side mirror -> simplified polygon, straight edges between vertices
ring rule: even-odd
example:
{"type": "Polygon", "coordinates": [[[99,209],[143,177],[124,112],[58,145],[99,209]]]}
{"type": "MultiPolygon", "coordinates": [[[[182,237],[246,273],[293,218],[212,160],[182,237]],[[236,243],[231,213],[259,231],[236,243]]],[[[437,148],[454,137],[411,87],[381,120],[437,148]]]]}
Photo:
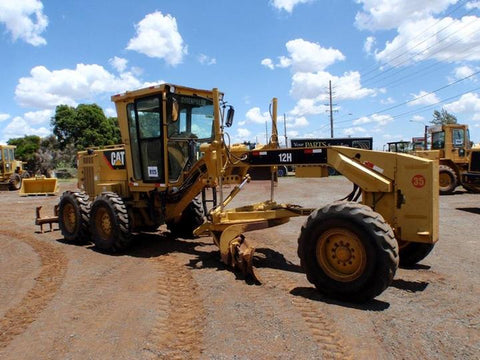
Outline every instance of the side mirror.
{"type": "Polygon", "coordinates": [[[226,120],[225,125],[227,127],[231,127],[233,123],[234,113],[235,111],[233,107],[231,106],[230,106],[227,112],[226,120]]]}
{"type": "Polygon", "coordinates": [[[172,95],[168,96],[166,104],[167,104],[167,120],[172,122],[176,122],[178,119],[178,112],[179,108],[178,104],[176,100],[172,95]]]}

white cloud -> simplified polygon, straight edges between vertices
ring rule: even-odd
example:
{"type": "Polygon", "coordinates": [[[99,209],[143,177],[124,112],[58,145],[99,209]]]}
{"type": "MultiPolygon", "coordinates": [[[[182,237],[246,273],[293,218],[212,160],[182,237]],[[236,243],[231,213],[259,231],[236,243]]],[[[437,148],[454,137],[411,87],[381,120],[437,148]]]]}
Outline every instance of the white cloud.
{"type": "Polygon", "coordinates": [[[385,99],[381,99],[380,102],[381,104],[385,105],[389,105],[395,103],[395,100],[391,97],[389,97],[385,99]]]}
{"type": "Polygon", "coordinates": [[[393,66],[404,66],[416,62],[431,59],[448,62],[465,61],[475,61],[480,60],[480,54],[477,50],[480,43],[480,18],[475,16],[466,16],[460,19],[444,18],[440,22],[435,18],[431,17],[425,18],[415,21],[409,20],[402,24],[398,29],[398,35],[391,41],[387,42],[384,49],[375,53],[376,59],[381,62],[388,63],[393,66]],[[421,40],[417,35],[422,34],[421,40]]]}
{"type": "Polygon", "coordinates": [[[368,117],[362,117],[358,119],[353,121],[353,125],[357,125],[368,124],[373,123],[380,126],[383,126],[393,121],[393,117],[391,115],[379,114],[374,114],[368,117]]]}
{"type": "Polygon", "coordinates": [[[124,58],[121,58],[116,56],[110,59],[109,58],[109,62],[113,67],[113,68],[119,72],[123,72],[126,70],[127,66],[128,60],[124,58]]]}
{"type": "Polygon", "coordinates": [[[377,94],[374,89],[364,88],[361,85],[359,72],[354,71],[344,73],[343,76],[339,77],[329,74],[331,73],[321,71],[316,73],[307,73],[299,72],[294,74],[292,78],[292,86],[290,92],[291,95],[296,98],[303,98],[316,99],[320,101],[325,101],[328,97],[329,80],[331,79],[335,94],[335,100],[355,99],[359,99],[377,94]]]}
{"type": "Polygon", "coordinates": [[[251,131],[245,128],[238,128],[237,131],[237,138],[242,138],[246,139],[250,137],[251,133],[251,131]]]}
{"type": "Polygon", "coordinates": [[[30,126],[32,125],[28,120],[23,117],[18,116],[13,118],[13,119],[3,130],[3,134],[4,139],[1,141],[5,141],[12,138],[17,138],[22,137],[26,135],[37,135],[41,137],[45,137],[51,134],[51,130],[45,127],[41,127],[37,128],[30,126]]]}
{"type": "Polygon", "coordinates": [[[54,114],[53,110],[45,109],[47,110],[43,110],[30,112],[25,113],[23,117],[30,125],[48,125],[50,124],[50,120],[54,114]]]}
{"type": "Polygon", "coordinates": [[[262,60],[261,64],[273,70],[275,67],[282,68],[292,67],[292,72],[313,72],[322,71],[327,67],[333,64],[337,61],[342,61],[346,58],[339,50],[331,48],[323,48],[320,44],[298,38],[298,39],[288,41],[285,45],[290,56],[278,56],[278,63],[275,64],[271,58],[266,58],[262,60]]]}
{"type": "Polygon", "coordinates": [[[115,109],[110,107],[109,108],[105,108],[104,111],[105,115],[108,117],[117,117],[117,114],[115,109]]]}
{"type": "Polygon", "coordinates": [[[212,65],[216,64],[216,59],[204,54],[200,54],[198,57],[198,61],[203,65],[212,65]]]}
{"type": "Polygon", "coordinates": [[[66,69],[50,71],[45,66],[37,66],[32,69],[30,73],[30,77],[24,77],[20,78],[15,91],[16,99],[21,106],[31,107],[41,109],[50,109],[60,104],[75,106],[79,100],[87,100],[93,98],[96,94],[106,93],[110,94],[142,87],[143,83],[130,72],[126,72],[116,76],[104,69],[102,66],[94,64],[89,65],[85,64],[78,64],[75,69],[66,69]]]}
{"type": "Polygon", "coordinates": [[[450,113],[468,115],[473,120],[480,120],[480,98],[479,94],[475,93],[468,93],[461,96],[459,100],[448,104],[445,104],[443,108],[450,113]]]}
{"type": "Polygon", "coordinates": [[[414,21],[425,18],[434,14],[440,13],[448,8],[451,4],[455,4],[458,0],[430,0],[416,1],[394,0],[356,0],[362,7],[362,11],[356,14],[355,23],[358,28],[372,30],[386,30],[393,29],[398,27],[407,21],[414,21]]]}
{"type": "Polygon", "coordinates": [[[188,53],[187,46],[184,45],[182,37],[178,31],[176,19],[169,14],[164,16],[159,10],[155,12],[147,15],[135,26],[136,30],[136,37],[131,39],[127,46],[127,50],[133,50],[153,58],[159,58],[164,59],[167,64],[174,66],[182,62],[183,56],[188,53]]]}
{"type": "Polygon", "coordinates": [[[477,70],[474,69],[468,66],[467,66],[463,65],[465,66],[461,66],[454,69],[454,75],[455,79],[463,79],[469,77],[471,77],[477,70]]]}
{"type": "Polygon", "coordinates": [[[421,122],[425,121],[425,118],[422,116],[418,115],[414,115],[411,120],[411,121],[416,122],[421,122]]]}
{"type": "Polygon", "coordinates": [[[270,114],[267,112],[261,113],[261,112],[259,107],[254,107],[247,111],[246,116],[247,121],[259,124],[265,124],[265,122],[269,122],[271,121],[270,114]]]}
{"type": "Polygon", "coordinates": [[[301,117],[307,115],[315,115],[323,113],[327,110],[327,106],[322,103],[319,104],[319,101],[315,99],[310,99],[305,98],[298,100],[295,106],[289,113],[293,116],[299,116],[301,117]]]}
{"type": "Polygon", "coordinates": [[[309,123],[305,116],[304,118],[303,116],[301,117],[295,117],[293,123],[288,124],[287,127],[294,128],[300,128],[309,126],[309,123]]]}
{"type": "Polygon", "coordinates": [[[344,130],[343,129],[343,134],[346,136],[358,135],[360,133],[366,133],[366,131],[364,128],[360,127],[351,127],[353,128],[348,128],[344,130]]]}
{"type": "Polygon", "coordinates": [[[35,0],[20,0],[10,1],[0,1],[0,22],[5,24],[7,32],[11,33],[13,41],[20,39],[34,46],[46,45],[46,41],[41,35],[45,30],[48,25],[48,20],[47,16],[43,14],[43,5],[41,1],[35,0]]]}
{"type": "Polygon", "coordinates": [[[280,10],[284,10],[289,13],[291,13],[292,12],[294,7],[299,4],[304,3],[312,2],[314,0],[271,0],[272,5],[276,8],[280,10]]]}
{"type": "Polygon", "coordinates": [[[376,41],[375,37],[371,36],[370,36],[366,38],[364,45],[364,50],[367,54],[371,54],[373,46],[375,45],[376,41]]]}
{"type": "Polygon", "coordinates": [[[480,1],[470,1],[472,2],[468,2],[465,7],[466,7],[467,10],[475,9],[479,9],[480,7],[480,1]]]}
{"type": "Polygon", "coordinates": [[[294,39],[296,40],[291,40],[286,43],[286,47],[289,54],[289,58],[281,57],[281,64],[283,63],[284,68],[287,64],[291,65],[294,72],[310,72],[323,71],[325,68],[339,60],[341,61],[345,59],[345,57],[339,50],[331,48],[324,48],[317,43],[311,42],[301,39],[294,39]]]}
{"type": "Polygon", "coordinates": [[[427,92],[425,91],[421,91],[417,94],[411,94],[414,100],[408,103],[409,106],[426,105],[430,105],[438,103],[440,101],[436,95],[437,94],[427,92]]]}
{"type": "Polygon", "coordinates": [[[261,61],[261,65],[262,65],[272,70],[273,70],[275,66],[274,65],[271,59],[270,58],[266,58],[261,61]]]}
{"type": "Polygon", "coordinates": [[[2,122],[9,119],[10,117],[10,115],[5,113],[0,113],[0,122],[2,122]]]}

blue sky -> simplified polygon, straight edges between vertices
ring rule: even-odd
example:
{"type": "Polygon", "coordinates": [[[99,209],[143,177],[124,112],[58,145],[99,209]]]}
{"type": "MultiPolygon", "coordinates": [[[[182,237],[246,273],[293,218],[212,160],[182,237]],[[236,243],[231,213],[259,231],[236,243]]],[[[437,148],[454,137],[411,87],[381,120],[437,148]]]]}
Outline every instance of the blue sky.
{"type": "Polygon", "coordinates": [[[115,115],[110,95],[163,82],[208,89],[217,87],[226,94],[226,99],[236,110],[234,126],[228,130],[233,141],[247,140],[265,142],[265,122],[270,132],[269,105],[272,97],[278,97],[280,140],[284,141],[283,121],[285,116],[288,137],[330,137],[330,123],[328,109],[328,83],[333,82],[334,137],[373,136],[375,148],[381,149],[386,142],[423,135],[424,124],[430,123],[433,111],[443,108],[457,116],[459,122],[469,124],[473,142],[480,142],[480,38],[480,0],[254,0],[235,1],[221,0],[197,1],[80,1],[0,0],[0,142],[4,143],[11,138],[34,134],[44,137],[51,133],[50,120],[58,104],[98,103],[110,117],[115,115]]]}

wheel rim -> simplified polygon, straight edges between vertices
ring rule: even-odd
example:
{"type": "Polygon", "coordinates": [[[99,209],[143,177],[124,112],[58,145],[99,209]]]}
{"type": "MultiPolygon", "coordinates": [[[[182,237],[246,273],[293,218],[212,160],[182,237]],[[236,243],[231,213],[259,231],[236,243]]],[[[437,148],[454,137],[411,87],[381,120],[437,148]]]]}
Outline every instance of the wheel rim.
{"type": "Polygon", "coordinates": [[[63,221],[65,228],[69,233],[73,233],[75,230],[77,219],[75,208],[72,203],[67,203],[64,205],[63,212],[63,221]]]}
{"type": "Polygon", "coordinates": [[[451,178],[449,174],[445,172],[441,172],[439,175],[439,183],[440,187],[444,188],[448,188],[451,184],[451,178]]]}
{"type": "Polygon", "coordinates": [[[101,238],[106,239],[110,239],[112,235],[113,230],[113,226],[111,217],[109,213],[105,208],[101,207],[97,210],[97,211],[95,215],[95,223],[98,234],[101,238]]]}
{"type": "Polygon", "coordinates": [[[317,241],[316,252],[317,261],[319,265],[329,277],[335,280],[343,282],[353,281],[362,275],[366,266],[366,251],[359,237],[354,233],[346,229],[340,228],[335,228],[327,231],[322,234],[317,241]]]}

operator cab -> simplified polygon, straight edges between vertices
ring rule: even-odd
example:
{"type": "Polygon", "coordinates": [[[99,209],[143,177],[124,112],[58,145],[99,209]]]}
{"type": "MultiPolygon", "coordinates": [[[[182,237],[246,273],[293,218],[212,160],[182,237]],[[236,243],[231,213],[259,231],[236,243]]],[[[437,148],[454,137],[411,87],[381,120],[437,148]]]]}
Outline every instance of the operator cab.
{"type": "Polygon", "coordinates": [[[187,95],[172,92],[166,86],[167,94],[162,92],[152,95],[136,98],[134,102],[127,105],[128,123],[133,164],[134,179],[150,183],[178,182],[182,173],[189,170],[202,156],[199,150],[200,144],[204,142],[212,142],[214,135],[214,108],[212,99],[194,95],[187,95]],[[164,166],[166,161],[169,166],[164,166]]]}

